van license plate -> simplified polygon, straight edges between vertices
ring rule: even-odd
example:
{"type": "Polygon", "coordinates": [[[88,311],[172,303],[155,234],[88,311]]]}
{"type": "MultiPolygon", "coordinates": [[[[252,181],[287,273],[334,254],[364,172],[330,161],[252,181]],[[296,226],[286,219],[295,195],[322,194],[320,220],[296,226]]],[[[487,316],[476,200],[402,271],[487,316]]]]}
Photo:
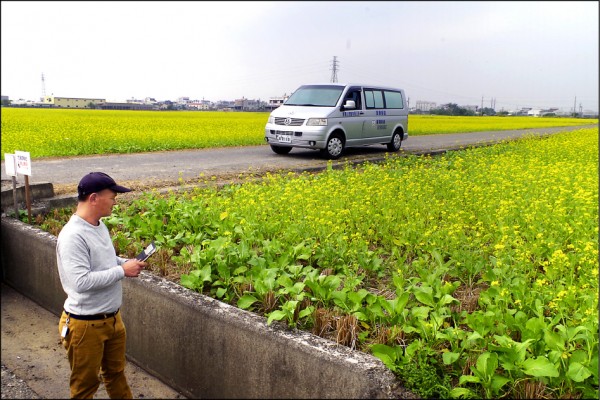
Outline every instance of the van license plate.
{"type": "Polygon", "coordinates": [[[291,135],[278,135],[280,134],[276,135],[276,138],[279,142],[284,143],[291,143],[291,135]]]}

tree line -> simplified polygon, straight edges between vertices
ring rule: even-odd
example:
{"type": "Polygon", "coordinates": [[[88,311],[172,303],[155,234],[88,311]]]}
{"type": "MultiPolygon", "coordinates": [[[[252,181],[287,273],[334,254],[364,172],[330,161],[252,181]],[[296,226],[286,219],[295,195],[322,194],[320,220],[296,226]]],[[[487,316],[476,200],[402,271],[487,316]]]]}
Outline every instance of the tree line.
{"type": "Polygon", "coordinates": [[[503,112],[497,113],[493,108],[485,107],[481,108],[476,111],[469,108],[462,107],[457,104],[453,103],[447,103],[449,104],[444,104],[439,107],[430,110],[430,114],[438,115],[461,116],[489,115],[499,115],[503,112]]]}

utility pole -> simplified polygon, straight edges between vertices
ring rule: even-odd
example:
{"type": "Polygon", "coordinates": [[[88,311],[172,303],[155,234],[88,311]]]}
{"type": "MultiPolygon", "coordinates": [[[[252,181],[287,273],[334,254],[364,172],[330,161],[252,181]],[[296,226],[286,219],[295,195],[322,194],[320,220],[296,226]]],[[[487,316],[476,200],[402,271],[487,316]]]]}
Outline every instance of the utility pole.
{"type": "Polygon", "coordinates": [[[337,75],[338,65],[337,56],[333,56],[332,68],[331,81],[332,83],[336,83],[338,82],[337,75]]]}
{"type": "Polygon", "coordinates": [[[577,116],[576,105],[576,95],[575,97],[573,111],[573,116],[575,117],[577,116]]]}

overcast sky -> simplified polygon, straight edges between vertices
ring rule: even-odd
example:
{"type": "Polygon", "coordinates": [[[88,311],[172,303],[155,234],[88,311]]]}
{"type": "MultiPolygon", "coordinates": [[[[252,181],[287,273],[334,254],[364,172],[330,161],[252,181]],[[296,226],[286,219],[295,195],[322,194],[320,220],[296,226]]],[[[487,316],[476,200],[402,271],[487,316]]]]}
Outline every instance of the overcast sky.
{"type": "Polygon", "coordinates": [[[99,98],[115,101],[151,97],[161,101],[185,97],[215,101],[242,98],[265,100],[292,93],[300,84],[331,81],[334,55],[337,59],[337,82],[371,83],[404,88],[413,106],[418,100],[469,105],[490,106],[494,98],[496,110],[510,110],[523,107],[573,109],[598,110],[599,86],[599,1],[477,2],[409,2],[337,2],[293,2],[166,2],[159,1],[111,2],[1,1],[1,94],[12,99],[39,100],[45,87],[46,95],[99,98]]]}

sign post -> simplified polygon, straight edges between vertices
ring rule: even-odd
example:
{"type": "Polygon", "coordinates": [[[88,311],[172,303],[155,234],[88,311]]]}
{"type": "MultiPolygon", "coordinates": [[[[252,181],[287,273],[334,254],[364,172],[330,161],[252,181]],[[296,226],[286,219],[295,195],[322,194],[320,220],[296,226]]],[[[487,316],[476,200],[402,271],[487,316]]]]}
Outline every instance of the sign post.
{"type": "Polygon", "coordinates": [[[5,166],[6,174],[12,177],[13,195],[14,208],[15,218],[18,218],[18,205],[16,191],[16,158],[14,154],[5,153],[5,166]]]}
{"type": "Polygon", "coordinates": [[[28,212],[28,219],[30,224],[32,223],[31,206],[31,200],[29,182],[29,177],[31,174],[31,162],[30,153],[21,151],[15,151],[16,163],[16,172],[25,175],[25,190],[26,204],[28,212]]]}

